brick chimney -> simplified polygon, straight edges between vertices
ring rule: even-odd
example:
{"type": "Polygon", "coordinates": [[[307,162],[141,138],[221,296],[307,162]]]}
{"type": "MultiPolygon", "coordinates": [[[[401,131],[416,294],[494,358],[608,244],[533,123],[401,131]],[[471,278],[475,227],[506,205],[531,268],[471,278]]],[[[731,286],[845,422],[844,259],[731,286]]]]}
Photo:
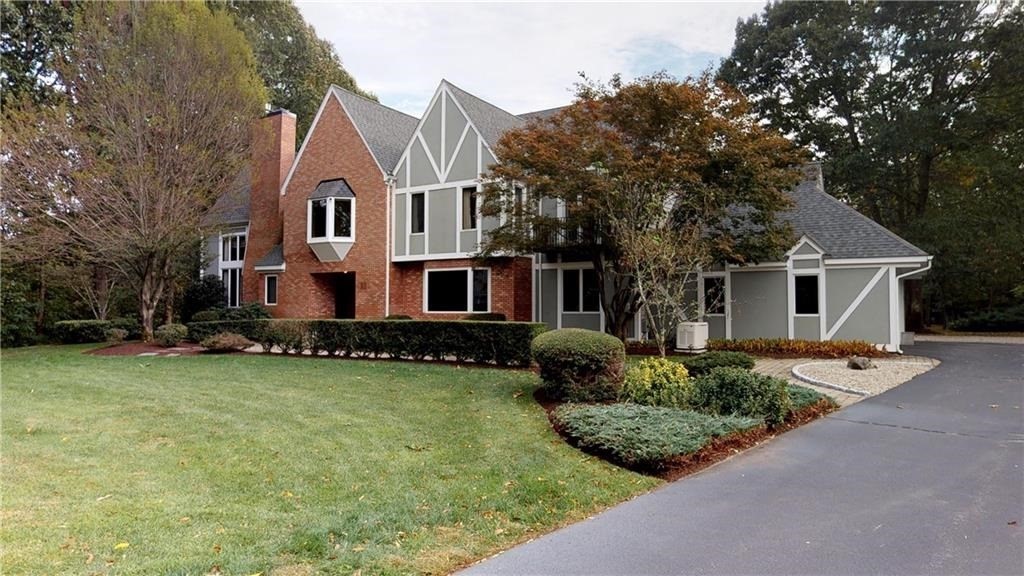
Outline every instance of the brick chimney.
{"type": "Polygon", "coordinates": [[[284,109],[278,109],[270,112],[255,124],[253,132],[249,228],[243,276],[243,301],[248,302],[259,302],[259,277],[254,268],[255,264],[274,246],[282,242],[283,225],[280,198],[280,189],[295,159],[296,127],[296,115],[284,109]]]}

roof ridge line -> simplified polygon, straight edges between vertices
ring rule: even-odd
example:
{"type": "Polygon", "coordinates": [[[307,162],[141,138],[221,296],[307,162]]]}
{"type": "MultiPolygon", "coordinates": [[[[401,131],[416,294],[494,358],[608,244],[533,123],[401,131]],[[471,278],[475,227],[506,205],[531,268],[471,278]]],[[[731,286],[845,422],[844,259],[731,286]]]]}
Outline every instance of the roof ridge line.
{"type": "Polygon", "coordinates": [[[331,82],[331,88],[339,90],[347,93],[388,110],[401,114],[417,121],[421,120],[416,117],[397,109],[352,91],[331,82]]]}

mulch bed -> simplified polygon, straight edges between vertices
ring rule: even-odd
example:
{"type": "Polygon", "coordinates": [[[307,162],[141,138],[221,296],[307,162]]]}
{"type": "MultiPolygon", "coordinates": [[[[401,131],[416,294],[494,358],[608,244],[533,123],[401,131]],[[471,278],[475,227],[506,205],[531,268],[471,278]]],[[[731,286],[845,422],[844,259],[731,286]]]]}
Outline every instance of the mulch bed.
{"type": "Polygon", "coordinates": [[[172,349],[155,344],[140,342],[126,342],[95,349],[87,352],[89,354],[101,356],[137,356],[143,353],[155,353],[159,356],[166,356],[170,353],[187,356],[200,354],[204,349],[197,344],[187,343],[182,343],[172,349]]]}
{"type": "MultiPolygon", "coordinates": [[[[671,481],[690,475],[763,442],[767,441],[783,433],[817,419],[835,410],[836,406],[826,398],[791,414],[782,425],[771,430],[763,426],[715,438],[710,443],[694,453],[676,457],[662,463],[656,468],[628,466],[598,451],[584,449],[585,452],[639,473],[671,481]]],[[[554,430],[568,443],[578,447],[571,437],[566,436],[554,422],[553,412],[565,402],[549,398],[542,387],[534,393],[535,400],[543,407],[554,430]]]]}

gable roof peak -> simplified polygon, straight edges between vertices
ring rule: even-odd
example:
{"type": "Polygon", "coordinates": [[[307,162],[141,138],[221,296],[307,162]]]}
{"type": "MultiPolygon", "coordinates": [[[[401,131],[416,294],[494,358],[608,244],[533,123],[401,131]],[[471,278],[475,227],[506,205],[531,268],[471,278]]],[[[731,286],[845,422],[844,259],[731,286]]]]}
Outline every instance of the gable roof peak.
{"type": "Polygon", "coordinates": [[[493,149],[497,142],[505,132],[525,125],[525,120],[460,88],[447,80],[442,80],[441,85],[445,86],[468,116],[470,121],[474,125],[489,148],[493,149]]]}

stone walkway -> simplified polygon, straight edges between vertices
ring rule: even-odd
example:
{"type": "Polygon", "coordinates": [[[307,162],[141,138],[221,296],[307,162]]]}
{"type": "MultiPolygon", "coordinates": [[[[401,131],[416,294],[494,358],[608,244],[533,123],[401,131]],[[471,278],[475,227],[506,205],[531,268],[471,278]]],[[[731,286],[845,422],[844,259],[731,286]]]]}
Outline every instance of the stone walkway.
{"type": "MultiPolygon", "coordinates": [[[[795,378],[792,374],[793,367],[798,365],[823,361],[819,359],[803,358],[787,359],[765,358],[758,358],[754,368],[757,372],[784,379],[798,385],[813,389],[834,399],[841,407],[845,407],[867,398],[868,396],[849,393],[825,387],[813,385],[795,378]]],[[[905,363],[913,364],[926,363],[937,365],[938,362],[929,358],[914,356],[895,356],[890,358],[880,359],[878,363],[890,363],[894,364],[905,363]]],[[[895,377],[879,383],[870,395],[875,395],[903,383],[910,378],[902,377],[903,371],[897,371],[895,377]]]]}

